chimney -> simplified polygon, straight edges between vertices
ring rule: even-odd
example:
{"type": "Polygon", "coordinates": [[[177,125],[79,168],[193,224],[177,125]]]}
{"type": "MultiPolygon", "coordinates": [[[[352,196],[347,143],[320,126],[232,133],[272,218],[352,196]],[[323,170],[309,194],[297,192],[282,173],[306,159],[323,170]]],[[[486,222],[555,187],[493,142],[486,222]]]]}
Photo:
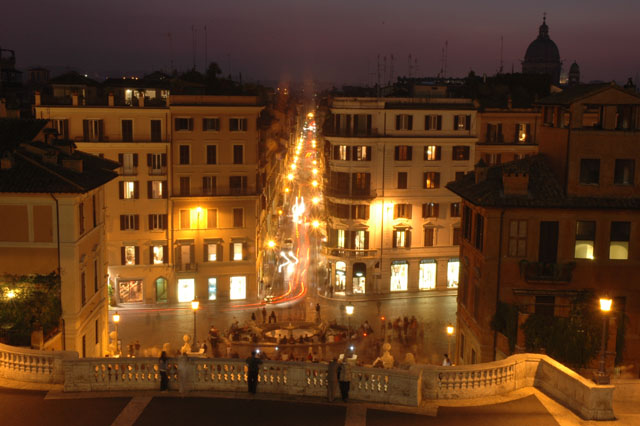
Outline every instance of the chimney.
{"type": "Polygon", "coordinates": [[[108,97],[108,105],[109,107],[113,107],[115,105],[114,94],[113,92],[109,92],[108,97]]]}
{"type": "Polygon", "coordinates": [[[527,195],[528,191],[529,175],[525,172],[509,172],[503,169],[502,174],[503,191],[505,195],[527,195]]]}
{"type": "Polygon", "coordinates": [[[482,158],[480,159],[478,163],[474,166],[475,177],[475,181],[476,185],[478,183],[486,180],[489,168],[482,158]]]}
{"type": "Polygon", "coordinates": [[[78,106],[79,104],[79,97],[77,92],[74,92],[72,95],[72,106],[78,106]]]}
{"type": "Polygon", "coordinates": [[[35,106],[41,106],[41,93],[38,91],[36,91],[35,94],[35,106]]]}

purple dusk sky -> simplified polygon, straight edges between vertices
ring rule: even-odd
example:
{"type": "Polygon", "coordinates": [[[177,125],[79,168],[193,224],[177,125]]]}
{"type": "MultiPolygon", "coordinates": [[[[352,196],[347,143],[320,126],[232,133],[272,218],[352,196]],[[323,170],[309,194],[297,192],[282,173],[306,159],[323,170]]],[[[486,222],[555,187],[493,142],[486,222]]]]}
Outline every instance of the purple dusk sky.
{"type": "Polygon", "coordinates": [[[581,67],[582,81],[616,79],[620,84],[640,73],[640,57],[637,46],[640,36],[640,1],[632,0],[490,0],[486,1],[466,0],[433,1],[423,0],[185,0],[175,1],[107,0],[33,0],[12,2],[3,7],[4,22],[0,28],[0,47],[16,51],[19,69],[40,65],[59,71],[67,67],[91,74],[118,76],[125,72],[140,73],[157,69],[167,70],[172,58],[178,70],[190,68],[193,62],[192,25],[196,30],[196,62],[199,69],[204,69],[204,25],[208,34],[208,60],[218,62],[224,74],[241,72],[245,80],[304,80],[310,78],[324,82],[373,83],[378,55],[382,64],[385,55],[390,69],[390,55],[394,55],[394,75],[408,75],[408,55],[418,59],[418,73],[422,76],[434,76],[440,71],[442,47],[448,41],[448,76],[462,77],[472,69],[478,74],[494,74],[500,66],[500,37],[504,38],[503,58],[505,72],[518,71],[528,45],[536,36],[546,10],[550,36],[558,45],[565,73],[575,59],[581,67]]]}

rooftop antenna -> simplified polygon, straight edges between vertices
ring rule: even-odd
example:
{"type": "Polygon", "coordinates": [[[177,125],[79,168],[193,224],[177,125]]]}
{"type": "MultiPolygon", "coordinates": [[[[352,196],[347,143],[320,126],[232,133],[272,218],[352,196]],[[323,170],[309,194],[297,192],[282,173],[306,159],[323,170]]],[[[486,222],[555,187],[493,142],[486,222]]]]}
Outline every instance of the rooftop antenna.
{"type": "Polygon", "coordinates": [[[192,24],[192,44],[193,64],[193,70],[197,69],[196,68],[196,31],[194,26],[192,24]]]}
{"type": "Polygon", "coordinates": [[[380,56],[378,53],[377,58],[377,79],[376,83],[377,93],[377,97],[380,97],[380,79],[381,75],[380,68],[380,56]]]}
{"type": "Polygon", "coordinates": [[[447,73],[447,69],[448,51],[448,40],[445,41],[444,54],[444,75],[446,78],[447,73]]]}
{"type": "Polygon", "coordinates": [[[208,40],[207,31],[207,27],[205,24],[204,29],[204,62],[205,72],[207,71],[208,63],[208,40]]]}
{"type": "Polygon", "coordinates": [[[387,79],[387,57],[385,54],[383,57],[383,78],[382,80],[385,85],[388,80],[387,79]]]}
{"type": "Polygon", "coordinates": [[[415,77],[419,78],[420,77],[419,70],[418,59],[416,56],[414,59],[414,69],[415,77]]]}
{"type": "Polygon", "coordinates": [[[503,72],[503,36],[501,36],[500,43],[501,41],[500,48],[500,63],[499,74],[502,74],[503,72]]]}
{"type": "Polygon", "coordinates": [[[232,74],[232,72],[230,54],[231,53],[227,53],[228,69],[228,74],[230,78],[232,74]]]}
{"type": "Polygon", "coordinates": [[[412,65],[413,67],[412,60],[412,56],[410,53],[408,56],[408,75],[410,79],[412,76],[412,65]]]}
{"type": "Polygon", "coordinates": [[[394,79],[394,56],[392,53],[390,56],[390,79],[393,83],[394,79]]]}

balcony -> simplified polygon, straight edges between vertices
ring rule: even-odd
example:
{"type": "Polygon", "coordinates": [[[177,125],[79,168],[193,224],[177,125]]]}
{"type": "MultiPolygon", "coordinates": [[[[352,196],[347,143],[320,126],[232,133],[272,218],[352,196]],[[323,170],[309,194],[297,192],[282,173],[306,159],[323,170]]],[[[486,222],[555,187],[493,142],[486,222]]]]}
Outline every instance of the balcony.
{"type": "Polygon", "coordinates": [[[534,282],[544,283],[548,282],[555,283],[569,283],[572,279],[572,272],[576,265],[575,262],[561,263],[531,262],[524,260],[520,261],[520,268],[521,274],[527,282],[536,283],[534,282]]]}
{"type": "Polygon", "coordinates": [[[335,129],[331,127],[324,129],[324,135],[331,137],[377,137],[381,136],[377,128],[363,129],[335,129]]]}
{"type": "Polygon", "coordinates": [[[148,170],[149,176],[165,176],[167,173],[167,169],[166,167],[163,167],[159,168],[149,168],[148,170]]]}
{"type": "Polygon", "coordinates": [[[138,168],[136,167],[130,166],[132,167],[121,167],[121,176],[136,176],[138,173],[138,168]]]}
{"type": "Polygon", "coordinates": [[[184,263],[182,264],[178,264],[174,265],[175,269],[176,272],[180,273],[184,273],[197,272],[197,264],[195,263],[184,263]]]}
{"type": "Polygon", "coordinates": [[[326,192],[327,196],[338,198],[347,198],[357,200],[367,199],[371,199],[376,198],[377,194],[376,191],[368,190],[355,190],[350,192],[345,190],[341,188],[327,188],[326,192]]]}
{"type": "Polygon", "coordinates": [[[372,257],[376,255],[377,249],[351,249],[341,248],[323,247],[323,254],[333,256],[344,258],[353,258],[372,257]]]}

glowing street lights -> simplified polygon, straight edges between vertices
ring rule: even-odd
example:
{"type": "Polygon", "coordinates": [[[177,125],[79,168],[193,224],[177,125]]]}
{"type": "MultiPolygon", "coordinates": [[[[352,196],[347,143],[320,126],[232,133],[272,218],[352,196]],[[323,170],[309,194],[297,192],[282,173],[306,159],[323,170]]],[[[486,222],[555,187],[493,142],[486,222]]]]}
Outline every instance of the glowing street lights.
{"type": "Polygon", "coordinates": [[[352,346],[351,343],[352,339],[351,326],[351,316],[353,315],[355,307],[351,304],[349,304],[345,306],[345,313],[347,314],[348,320],[348,333],[349,349],[351,350],[352,346]]]}
{"type": "Polygon", "coordinates": [[[267,245],[269,248],[273,248],[277,245],[276,244],[274,240],[269,240],[267,244],[267,245]]]}
{"type": "Polygon", "coordinates": [[[446,331],[448,336],[448,351],[447,353],[450,358],[452,356],[451,351],[451,338],[455,331],[454,325],[450,324],[446,327],[446,331]]]}
{"type": "Polygon", "coordinates": [[[605,297],[599,299],[600,309],[603,314],[603,324],[601,344],[601,357],[600,361],[599,370],[594,376],[594,383],[603,385],[610,383],[610,378],[607,374],[605,365],[606,361],[606,338],[608,322],[608,315],[611,310],[612,306],[612,299],[605,297]]]}
{"type": "Polygon", "coordinates": [[[120,321],[120,316],[117,311],[113,314],[112,318],[115,325],[115,345],[114,356],[119,356],[118,339],[119,338],[118,331],[118,325],[120,321]]]}
{"type": "Polygon", "coordinates": [[[195,298],[191,303],[191,307],[193,311],[194,317],[193,315],[194,321],[193,331],[192,352],[197,352],[198,350],[196,340],[196,323],[197,311],[199,308],[199,301],[195,298]]]}

